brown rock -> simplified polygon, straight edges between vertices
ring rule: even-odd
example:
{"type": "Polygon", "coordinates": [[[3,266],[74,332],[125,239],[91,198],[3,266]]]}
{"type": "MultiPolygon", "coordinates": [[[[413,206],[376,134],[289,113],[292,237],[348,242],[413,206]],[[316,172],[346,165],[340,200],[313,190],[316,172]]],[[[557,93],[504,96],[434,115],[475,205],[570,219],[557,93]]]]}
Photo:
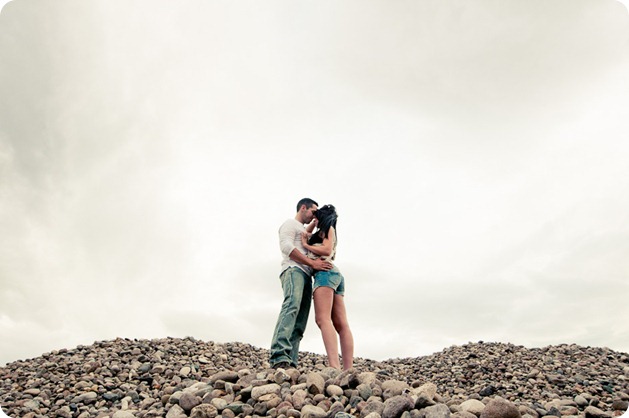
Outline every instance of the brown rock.
{"type": "Polygon", "coordinates": [[[301,410],[305,403],[306,397],[307,399],[307,395],[306,391],[300,389],[300,390],[295,391],[295,392],[292,397],[293,404],[295,409],[300,410],[301,410]]]}
{"type": "Polygon", "coordinates": [[[382,386],[383,396],[385,400],[392,397],[401,395],[406,389],[410,389],[410,386],[406,382],[395,380],[388,380],[384,382],[383,381],[382,386]]]}
{"type": "Polygon", "coordinates": [[[253,387],[251,394],[251,396],[254,400],[258,400],[264,396],[270,394],[279,395],[281,390],[281,386],[275,383],[265,385],[253,387]]]}
{"type": "Polygon", "coordinates": [[[600,409],[593,406],[588,406],[585,410],[585,418],[611,418],[612,414],[605,412],[600,409]]]}
{"type": "Polygon", "coordinates": [[[166,418],[187,418],[187,416],[184,411],[179,405],[175,404],[168,410],[168,413],[166,414],[166,418]]]}
{"type": "Polygon", "coordinates": [[[301,414],[302,418],[324,418],[328,415],[327,414],[324,410],[316,406],[312,405],[305,405],[302,409],[301,414]]]}
{"type": "Polygon", "coordinates": [[[233,383],[237,382],[239,378],[238,373],[233,371],[223,371],[215,374],[210,377],[210,382],[213,384],[220,380],[233,383]]]}
{"type": "Polygon", "coordinates": [[[409,411],[413,409],[414,403],[410,396],[404,395],[398,395],[392,397],[388,399],[384,402],[384,409],[382,413],[382,418],[400,418],[405,411],[409,411]]]}
{"type": "Polygon", "coordinates": [[[191,411],[195,407],[201,404],[201,398],[191,393],[185,392],[181,396],[179,400],[179,405],[186,413],[191,411]]]}
{"type": "Polygon", "coordinates": [[[481,401],[474,399],[470,399],[460,404],[460,410],[466,412],[472,413],[476,416],[480,416],[484,410],[486,406],[481,401]]]}
{"type": "Polygon", "coordinates": [[[613,401],[612,405],[612,409],[616,411],[627,411],[629,408],[629,401],[620,399],[617,399],[613,401]]]}
{"type": "Polygon", "coordinates": [[[463,411],[459,411],[452,415],[451,414],[451,418],[476,418],[476,415],[473,414],[469,412],[463,411]]]}
{"type": "Polygon", "coordinates": [[[214,418],[218,416],[218,411],[213,405],[207,404],[202,404],[197,406],[192,409],[190,414],[190,418],[214,418]]]}
{"type": "Polygon", "coordinates": [[[486,406],[480,415],[480,418],[520,418],[521,415],[517,407],[512,403],[508,401],[501,398],[495,398],[490,401],[486,406]]]}
{"type": "Polygon", "coordinates": [[[384,410],[384,403],[379,401],[374,400],[372,401],[368,401],[360,411],[360,418],[365,418],[369,415],[376,413],[380,416],[381,416],[384,410]]]}
{"type": "Polygon", "coordinates": [[[325,389],[325,380],[323,376],[319,373],[315,372],[312,372],[307,375],[307,379],[306,381],[308,392],[314,395],[323,394],[325,389]]]}
{"type": "Polygon", "coordinates": [[[431,406],[426,408],[419,413],[422,418],[450,418],[451,414],[449,408],[444,404],[436,404],[438,405],[431,406]]]}

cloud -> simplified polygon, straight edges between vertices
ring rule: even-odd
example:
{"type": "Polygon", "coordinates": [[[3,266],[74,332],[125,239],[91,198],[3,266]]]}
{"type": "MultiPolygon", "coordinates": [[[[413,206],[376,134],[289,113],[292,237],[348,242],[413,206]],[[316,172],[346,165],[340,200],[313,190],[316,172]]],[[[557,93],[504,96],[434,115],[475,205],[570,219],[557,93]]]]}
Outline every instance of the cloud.
{"type": "MultiPolygon", "coordinates": [[[[317,50],[325,59],[342,61],[337,74],[369,100],[374,99],[395,107],[415,107],[416,116],[438,124],[443,129],[456,129],[461,137],[470,132],[482,133],[487,143],[494,145],[496,140],[505,141],[504,133],[509,132],[512,145],[519,143],[511,128],[516,126],[528,133],[539,122],[560,123],[579,111],[585,97],[590,94],[611,66],[615,65],[623,55],[619,50],[626,50],[628,16],[607,4],[595,6],[556,1],[552,4],[518,6],[514,4],[490,5],[485,2],[470,4],[403,2],[393,6],[371,1],[363,10],[358,20],[341,13],[337,14],[332,29],[323,34],[317,50]],[[389,30],[374,30],[384,24],[389,30]],[[588,7],[588,17],[582,13],[588,7]]],[[[482,138],[475,138],[474,147],[482,145],[482,138]]]]}

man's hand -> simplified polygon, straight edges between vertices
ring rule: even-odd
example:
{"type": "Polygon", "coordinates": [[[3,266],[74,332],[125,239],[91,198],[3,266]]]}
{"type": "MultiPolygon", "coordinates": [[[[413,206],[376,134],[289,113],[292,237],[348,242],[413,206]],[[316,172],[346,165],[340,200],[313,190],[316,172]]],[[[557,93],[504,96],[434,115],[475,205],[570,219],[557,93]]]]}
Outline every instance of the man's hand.
{"type": "Polygon", "coordinates": [[[321,271],[327,271],[332,269],[333,268],[333,264],[327,261],[325,261],[321,259],[315,259],[311,261],[311,266],[314,270],[321,271]]]}

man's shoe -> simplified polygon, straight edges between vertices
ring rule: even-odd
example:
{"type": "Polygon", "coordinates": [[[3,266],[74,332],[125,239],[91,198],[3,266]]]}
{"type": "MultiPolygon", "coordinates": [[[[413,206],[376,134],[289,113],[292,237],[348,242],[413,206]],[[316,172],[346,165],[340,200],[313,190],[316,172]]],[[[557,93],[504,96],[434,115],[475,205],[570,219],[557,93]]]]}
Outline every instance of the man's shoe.
{"type": "Polygon", "coordinates": [[[284,362],[280,362],[272,366],[273,369],[277,369],[276,370],[281,368],[286,370],[287,369],[291,368],[291,366],[289,362],[283,361],[284,362]]]}

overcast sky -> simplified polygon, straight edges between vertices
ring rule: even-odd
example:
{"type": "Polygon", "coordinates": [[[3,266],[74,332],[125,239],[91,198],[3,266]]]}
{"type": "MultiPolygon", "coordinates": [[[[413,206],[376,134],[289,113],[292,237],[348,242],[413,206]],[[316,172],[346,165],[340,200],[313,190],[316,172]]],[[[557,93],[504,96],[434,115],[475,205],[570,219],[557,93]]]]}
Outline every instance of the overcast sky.
{"type": "MultiPolygon", "coordinates": [[[[629,21],[626,5],[614,0],[466,1],[201,1],[15,0],[0,6],[0,142],[0,364],[114,337],[153,338],[189,336],[219,342],[238,341],[268,348],[281,302],[278,226],[295,213],[295,203],[304,196],[335,205],[339,211],[337,264],[346,278],[346,303],[359,357],[375,359],[425,355],[471,341],[500,341],[536,347],[569,342],[629,352],[629,21]]],[[[313,315],[302,349],[325,353],[313,315]]]]}

